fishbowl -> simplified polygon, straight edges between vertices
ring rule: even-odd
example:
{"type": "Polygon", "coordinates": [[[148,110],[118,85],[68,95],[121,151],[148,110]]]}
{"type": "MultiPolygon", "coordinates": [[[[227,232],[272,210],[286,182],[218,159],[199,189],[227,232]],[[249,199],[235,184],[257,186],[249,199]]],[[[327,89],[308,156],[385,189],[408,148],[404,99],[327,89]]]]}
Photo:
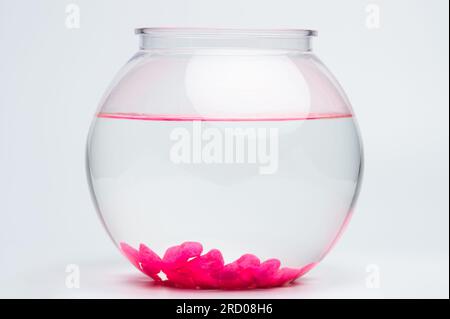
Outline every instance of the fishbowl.
{"type": "Polygon", "coordinates": [[[266,288],[289,285],[317,265],[337,241],[350,219],[358,193],[362,172],[362,146],[356,121],[348,99],[336,80],[312,51],[311,41],[317,32],[309,30],[264,30],[140,28],[136,30],[140,43],[139,50],[120,71],[105,94],[93,119],[87,142],[87,173],[93,200],[101,220],[113,242],[131,263],[157,285],[193,289],[241,289],[266,288]]]}

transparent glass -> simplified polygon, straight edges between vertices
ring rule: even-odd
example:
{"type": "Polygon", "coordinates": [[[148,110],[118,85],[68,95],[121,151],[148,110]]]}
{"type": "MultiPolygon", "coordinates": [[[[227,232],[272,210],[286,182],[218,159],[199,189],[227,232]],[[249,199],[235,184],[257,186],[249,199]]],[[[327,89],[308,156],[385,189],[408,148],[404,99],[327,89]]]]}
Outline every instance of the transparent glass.
{"type": "Polygon", "coordinates": [[[140,49],[118,74],[102,100],[93,120],[87,143],[87,167],[90,186],[98,213],[110,237],[132,264],[159,284],[187,288],[232,289],[265,288],[289,284],[314,267],[333,246],[350,219],[358,192],[362,170],[362,151],[360,138],[351,106],[342,89],[332,75],[312,52],[311,39],[317,33],[307,30],[227,30],[205,29],[145,29],[135,30],[140,39],[140,49]]]}

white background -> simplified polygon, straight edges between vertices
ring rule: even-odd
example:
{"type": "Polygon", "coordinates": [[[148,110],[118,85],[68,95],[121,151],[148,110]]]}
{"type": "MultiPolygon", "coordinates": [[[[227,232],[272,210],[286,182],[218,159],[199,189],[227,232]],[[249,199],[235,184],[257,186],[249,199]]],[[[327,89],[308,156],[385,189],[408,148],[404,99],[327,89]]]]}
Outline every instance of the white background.
{"type": "Polygon", "coordinates": [[[448,2],[444,0],[420,1],[379,1],[351,0],[339,1],[185,0],[102,1],[98,0],[50,1],[0,0],[0,297],[283,297],[287,298],[330,297],[448,297],[449,177],[448,2]],[[137,50],[137,39],[132,29],[142,26],[215,27],[244,28],[309,28],[319,30],[319,37],[314,40],[314,50],[337,77],[349,96],[360,124],[365,150],[366,165],[362,190],[353,220],[338,245],[324,261],[295,287],[241,293],[199,292],[154,288],[121,257],[102,228],[90,200],[84,169],[84,147],[89,125],[98,102],[115,73],[137,50]],[[67,264],[78,264],[80,271],[80,289],[68,289],[65,284],[67,264]],[[66,28],[66,5],[76,3],[80,9],[80,29],[66,28]],[[380,10],[380,28],[368,29],[366,7],[376,3],[380,10]],[[379,275],[379,288],[367,284],[372,275],[379,275]]]}

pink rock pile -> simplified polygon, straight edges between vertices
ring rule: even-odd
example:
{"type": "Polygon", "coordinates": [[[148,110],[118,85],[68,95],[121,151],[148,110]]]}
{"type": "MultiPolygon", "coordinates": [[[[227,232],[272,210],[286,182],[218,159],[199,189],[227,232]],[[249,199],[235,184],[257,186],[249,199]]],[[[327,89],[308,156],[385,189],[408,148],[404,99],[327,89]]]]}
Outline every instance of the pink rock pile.
{"type": "Polygon", "coordinates": [[[316,264],[310,264],[300,269],[288,268],[280,268],[280,261],[276,259],[271,259],[261,262],[255,255],[245,254],[235,261],[225,265],[220,250],[213,249],[202,255],[203,248],[201,244],[196,242],[185,242],[180,245],[168,248],[162,259],[146,245],[140,244],[139,251],[125,243],[120,244],[121,250],[133,265],[142,272],[153,279],[157,283],[174,287],[196,289],[244,289],[277,287],[289,284],[310,270],[316,264]],[[161,272],[165,274],[166,279],[161,278],[161,272]]]}

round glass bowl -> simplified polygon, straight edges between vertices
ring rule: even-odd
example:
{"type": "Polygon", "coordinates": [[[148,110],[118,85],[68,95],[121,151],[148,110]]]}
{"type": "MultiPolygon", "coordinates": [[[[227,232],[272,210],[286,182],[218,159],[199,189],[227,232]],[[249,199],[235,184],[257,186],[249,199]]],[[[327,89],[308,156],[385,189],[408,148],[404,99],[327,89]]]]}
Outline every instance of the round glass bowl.
{"type": "Polygon", "coordinates": [[[362,169],[362,149],[356,122],[349,102],[336,80],[312,52],[311,39],[317,33],[307,30],[227,30],[205,29],[159,29],[146,28],[135,30],[140,39],[140,49],[118,74],[102,100],[91,127],[87,147],[87,170],[94,202],[103,223],[113,241],[134,266],[159,284],[185,288],[226,289],[266,288],[290,284],[318,263],[332,247],[349,221],[358,192],[362,169]]]}

